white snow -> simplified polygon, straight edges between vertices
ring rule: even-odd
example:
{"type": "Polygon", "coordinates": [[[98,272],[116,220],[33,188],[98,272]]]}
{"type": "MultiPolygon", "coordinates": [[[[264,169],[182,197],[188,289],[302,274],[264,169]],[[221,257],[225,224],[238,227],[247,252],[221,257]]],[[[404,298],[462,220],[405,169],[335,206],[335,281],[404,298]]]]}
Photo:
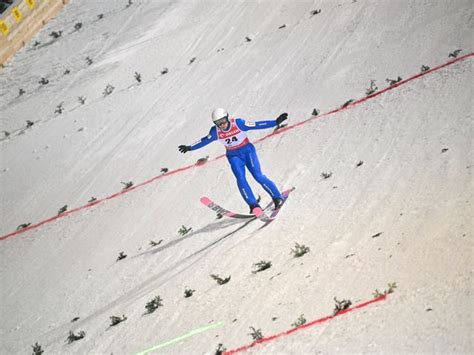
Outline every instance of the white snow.
{"type": "MultiPolygon", "coordinates": [[[[321,117],[255,144],[264,173],[282,188],[297,187],[275,221],[261,230],[262,222],[219,219],[198,201],[204,194],[237,212],[248,212],[225,158],[214,159],[225,152],[218,142],[194,152],[179,154],[177,146],[194,142],[209,133],[211,109],[225,106],[233,115],[250,120],[272,119],[287,111],[290,125],[309,119],[314,107],[324,113],[339,107],[348,100],[362,98],[373,79],[380,89],[387,87],[386,79],[407,78],[419,73],[422,65],[433,67],[449,62],[448,54],[459,48],[462,56],[473,52],[473,9],[471,0],[423,1],[419,0],[211,1],[166,1],[136,0],[127,8],[128,0],[88,1],[74,0],[11,60],[0,75],[0,130],[11,134],[0,139],[0,236],[8,235],[22,223],[38,223],[56,215],[65,204],[69,210],[83,206],[94,196],[102,202],[0,241],[0,277],[1,299],[0,354],[29,353],[37,341],[47,354],[84,353],[125,354],[140,352],[218,321],[223,325],[166,346],[156,353],[177,354],[214,354],[220,342],[229,350],[251,343],[250,326],[268,336],[288,330],[302,313],[308,322],[332,314],[335,297],[358,303],[372,299],[376,289],[382,292],[394,281],[398,287],[386,300],[255,347],[249,353],[282,354],[370,352],[383,353],[473,353],[472,255],[473,237],[472,56],[400,86],[346,110],[321,117]],[[161,168],[178,169],[209,155],[208,163],[165,176],[102,203],[131,180],[136,185],[161,175],[161,168]],[[146,303],[159,294],[165,304],[152,314],[144,315],[146,303]],[[308,246],[312,251],[298,259],[290,254],[296,242],[308,246]],[[69,344],[65,341],[70,331],[85,331],[85,338],[69,344]],[[272,268],[253,274],[254,263],[271,260],[272,268]],[[230,282],[219,287],[210,275],[231,276],[230,282]],[[109,328],[112,315],[128,317],[125,322],[109,328]],[[183,224],[193,230],[183,237],[177,234],[183,224]],[[53,42],[50,32],[62,30],[63,36],[53,42]],[[108,83],[115,88],[109,96],[102,95],[108,83]],[[192,297],[184,298],[185,288],[196,290],[192,297]],[[45,87],[37,83],[42,76],[50,81],[45,87]],[[164,239],[160,246],[150,247],[149,242],[164,239]],[[65,110],[61,115],[54,112],[61,102],[65,110]],[[143,76],[140,84],[134,79],[135,71],[143,76]],[[77,22],[84,24],[78,32],[73,29],[77,22]],[[322,172],[333,174],[328,180],[321,177],[322,172]],[[129,256],[116,262],[121,251],[129,256]],[[36,123],[25,130],[27,119],[36,123]]],[[[270,198],[248,175],[252,186],[265,202],[270,198]]],[[[254,142],[272,131],[253,131],[250,135],[254,142]]]]}

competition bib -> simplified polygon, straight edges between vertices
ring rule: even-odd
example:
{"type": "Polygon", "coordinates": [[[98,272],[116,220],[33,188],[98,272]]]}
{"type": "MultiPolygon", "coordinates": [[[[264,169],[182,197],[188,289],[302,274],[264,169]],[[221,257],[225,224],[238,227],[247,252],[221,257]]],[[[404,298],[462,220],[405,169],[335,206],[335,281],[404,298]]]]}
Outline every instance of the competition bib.
{"type": "Polygon", "coordinates": [[[218,140],[229,150],[237,149],[249,143],[249,140],[245,131],[240,130],[237,126],[235,119],[230,119],[230,127],[226,132],[217,127],[218,140]]]}

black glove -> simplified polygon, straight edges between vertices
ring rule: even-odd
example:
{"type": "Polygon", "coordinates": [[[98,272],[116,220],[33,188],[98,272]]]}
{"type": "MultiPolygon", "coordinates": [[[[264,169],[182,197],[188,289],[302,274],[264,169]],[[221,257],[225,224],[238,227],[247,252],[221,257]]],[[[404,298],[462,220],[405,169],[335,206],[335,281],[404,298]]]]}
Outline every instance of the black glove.
{"type": "Polygon", "coordinates": [[[186,145],[179,145],[179,147],[178,148],[181,153],[185,153],[191,150],[191,147],[186,145]]]}
{"type": "Polygon", "coordinates": [[[284,121],[287,119],[288,119],[288,113],[282,113],[276,120],[276,122],[278,126],[284,121]]]}

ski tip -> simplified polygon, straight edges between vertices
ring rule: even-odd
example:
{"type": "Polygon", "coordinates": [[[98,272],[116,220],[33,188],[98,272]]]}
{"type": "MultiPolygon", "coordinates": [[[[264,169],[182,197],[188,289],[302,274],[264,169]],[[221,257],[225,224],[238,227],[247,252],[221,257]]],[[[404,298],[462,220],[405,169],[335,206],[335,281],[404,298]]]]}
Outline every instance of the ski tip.
{"type": "Polygon", "coordinates": [[[286,194],[287,195],[296,189],[295,187],[290,187],[292,188],[289,188],[283,191],[282,194],[286,194]]]}
{"type": "Polygon", "coordinates": [[[285,201],[286,200],[291,192],[295,190],[295,187],[291,187],[293,188],[290,188],[286,190],[285,190],[281,193],[284,197],[285,201]]]}
{"type": "Polygon", "coordinates": [[[208,205],[212,202],[211,201],[208,197],[204,196],[200,198],[200,200],[203,204],[208,205]]]}

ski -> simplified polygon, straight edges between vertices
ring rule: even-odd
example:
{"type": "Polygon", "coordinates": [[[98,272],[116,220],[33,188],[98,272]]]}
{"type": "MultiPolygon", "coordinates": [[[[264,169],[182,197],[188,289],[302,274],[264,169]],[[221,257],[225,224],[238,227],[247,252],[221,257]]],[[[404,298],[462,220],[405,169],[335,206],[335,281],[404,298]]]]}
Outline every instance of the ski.
{"type": "MultiPolygon", "coordinates": [[[[223,216],[231,218],[244,219],[249,219],[258,218],[265,222],[269,222],[273,220],[276,216],[281,208],[277,210],[272,209],[269,217],[265,212],[272,206],[272,202],[269,203],[263,208],[258,207],[254,209],[252,214],[244,214],[233,212],[221,206],[213,201],[209,198],[205,196],[200,198],[200,202],[218,214],[218,216],[223,216]]],[[[285,201],[288,197],[289,193],[295,189],[291,188],[281,193],[285,201]]]]}
{"type": "MultiPolygon", "coordinates": [[[[221,206],[213,201],[209,198],[205,196],[204,196],[200,198],[201,203],[208,207],[215,212],[216,212],[219,217],[220,218],[224,216],[231,218],[244,219],[251,219],[256,218],[256,214],[244,214],[233,212],[221,206]]],[[[267,204],[263,210],[267,210],[272,204],[272,202],[271,202],[267,204]]]]}
{"type": "Polygon", "coordinates": [[[276,217],[288,198],[290,193],[295,189],[293,186],[292,188],[287,190],[282,193],[284,203],[279,207],[281,208],[271,210],[270,216],[265,212],[266,208],[264,209],[258,207],[252,210],[256,217],[262,221],[267,224],[273,221],[276,217]]]}
{"type": "Polygon", "coordinates": [[[257,217],[253,214],[244,214],[236,213],[226,209],[221,206],[217,204],[207,197],[203,196],[200,200],[204,205],[208,207],[215,212],[220,216],[224,216],[232,218],[245,219],[249,219],[257,217]]]}
{"type": "Polygon", "coordinates": [[[263,222],[268,223],[274,220],[269,217],[262,208],[258,207],[257,207],[253,209],[253,214],[259,219],[263,222]]]}

